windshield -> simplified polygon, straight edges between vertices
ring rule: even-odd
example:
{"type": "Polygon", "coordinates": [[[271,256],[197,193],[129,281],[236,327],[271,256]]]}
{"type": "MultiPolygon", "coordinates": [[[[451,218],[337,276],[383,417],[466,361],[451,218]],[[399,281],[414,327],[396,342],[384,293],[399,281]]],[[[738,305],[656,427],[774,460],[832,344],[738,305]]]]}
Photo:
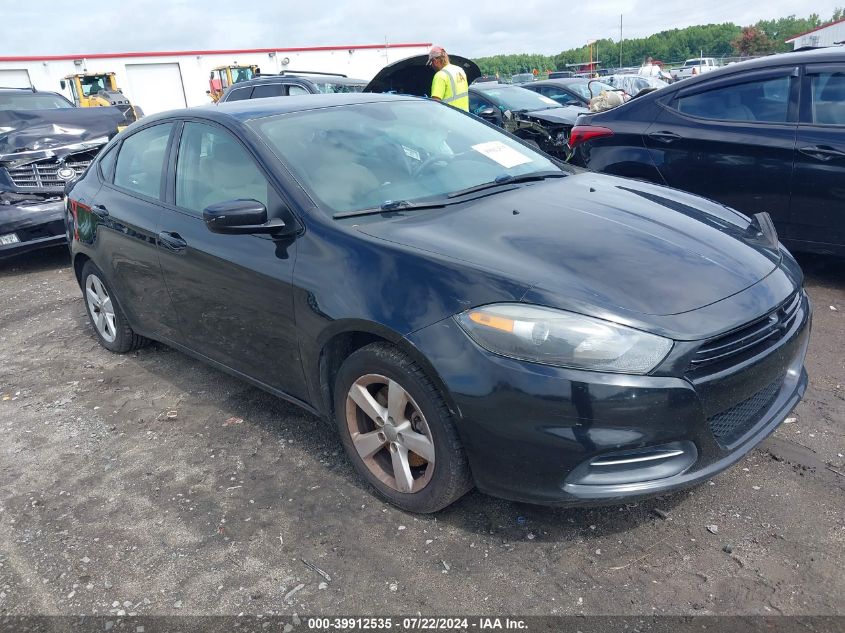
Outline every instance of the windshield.
{"type": "Polygon", "coordinates": [[[543,156],[476,119],[451,107],[424,100],[398,100],[332,107],[278,115],[249,122],[250,126],[266,141],[318,204],[331,214],[374,208],[396,201],[409,203],[446,198],[450,194],[496,181],[538,172],[564,173],[559,167],[543,156]]]}
{"type": "Polygon", "coordinates": [[[358,93],[362,92],[367,82],[355,83],[344,83],[325,81],[316,81],[312,78],[311,80],[316,86],[320,93],[328,94],[341,93],[358,93]]]}
{"type": "Polygon", "coordinates": [[[560,104],[551,99],[524,88],[512,86],[498,86],[483,87],[477,86],[478,90],[491,99],[504,109],[515,111],[525,111],[546,109],[552,107],[560,107],[560,104]]]}
{"type": "Polygon", "coordinates": [[[0,110],[43,110],[69,108],[74,107],[71,103],[57,95],[49,93],[35,93],[34,92],[0,92],[0,110]]]}
{"type": "Polygon", "coordinates": [[[588,100],[600,94],[602,90],[611,91],[615,89],[608,84],[600,81],[593,81],[591,82],[585,81],[583,82],[576,82],[568,84],[567,87],[580,95],[583,99],[588,100]]]}

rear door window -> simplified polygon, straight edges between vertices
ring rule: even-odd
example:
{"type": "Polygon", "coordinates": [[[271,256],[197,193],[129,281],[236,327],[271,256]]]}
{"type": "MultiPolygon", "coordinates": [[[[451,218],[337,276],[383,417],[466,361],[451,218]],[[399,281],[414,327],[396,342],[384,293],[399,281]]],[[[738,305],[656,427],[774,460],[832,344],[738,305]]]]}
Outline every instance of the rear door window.
{"type": "Polygon", "coordinates": [[[812,123],[816,124],[845,126],[845,65],[841,68],[827,68],[821,72],[808,71],[810,84],[812,123]]]}
{"type": "Polygon", "coordinates": [[[278,83],[273,83],[271,84],[264,84],[256,85],[253,90],[252,97],[253,99],[262,98],[284,96],[283,85],[278,83]]]}
{"type": "Polygon", "coordinates": [[[788,121],[791,79],[789,73],[782,76],[767,78],[756,81],[726,85],[710,90],[680,97],[676,102],[677,109],[684,114],[707,119],[737,121],[750,121],[784,123],[788,121]]]}
{"type": "Polygon", "coordinates": [[[125,139],[122,143],[115,167],[114,185],[128,191],[146,196],[150,198],[161,199],[161,191],[167,153],[168,142],[174,123],[165,123],[141,130],[125,139]]]}

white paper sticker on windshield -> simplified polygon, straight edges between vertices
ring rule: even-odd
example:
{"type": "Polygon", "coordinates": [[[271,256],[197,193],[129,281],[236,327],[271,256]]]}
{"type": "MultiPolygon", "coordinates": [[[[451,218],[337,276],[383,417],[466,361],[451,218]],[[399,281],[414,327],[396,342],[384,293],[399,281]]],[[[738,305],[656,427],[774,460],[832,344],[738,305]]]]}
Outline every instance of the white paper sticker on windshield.
{"type": "Polygon", "coordinates": [[[531,158],[510,147],[499,141],[492,141],[471,146],[473,149],[506,168],[511,168],[523,164],[532,162],[531,158]]]}

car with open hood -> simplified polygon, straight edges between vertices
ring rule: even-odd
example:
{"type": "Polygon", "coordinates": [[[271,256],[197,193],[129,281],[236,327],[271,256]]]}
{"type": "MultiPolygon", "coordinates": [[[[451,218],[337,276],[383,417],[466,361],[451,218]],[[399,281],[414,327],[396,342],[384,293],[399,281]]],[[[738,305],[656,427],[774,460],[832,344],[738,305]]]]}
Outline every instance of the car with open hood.
{"type": "Polygon", "coordinates": [[[65,185],[82,175],[101,147],[117,134],[118,130],[126,121],[123,113],[115,107],[78,108],[59,94],[31,89],[0,88],[0,258],[39,248],[60,244],[66,241],[62,198],[65,185]]]}
{"type": "MultiPolygon", "coordinates": [[[[527,141],[534,146],[560,158],[567,158],[568,137],[578,115],[589,111],[583,107],[563,106],[552,100],[514,85],[474,81],[481,77],[481,71],[473,61],[457,55],[450,55],[450,62],[464,69],[469,83],[470,112],[527,141]]],[[[390,93],[423,96],[428,96],[435,70],[428,65],[428,55],[420,55],[407,58],[384,67],[365,88],[363,92],[390,93]]]]}
{"type": "Polygon", "coordinates": [[[69,188],[66,215],[72,260],[95,338],[111,352],[128,352],[155,338],[311,411],[335,426],[352,466],[379,495],[412,512],[433,512],[455,501],[473,486],[500,497],[545,504],[614,503],[694,485],[729,467],[776,429],[803,395],[811,310],[798,265],[781,245],[767,215],[749,218],[721,205],[666,187],[588,172],[558,162],[482,120],[437,101],[386,94],[334,94],[251,100],[153,115],[133,125],[105,147],[86,174],[69,188]]]}

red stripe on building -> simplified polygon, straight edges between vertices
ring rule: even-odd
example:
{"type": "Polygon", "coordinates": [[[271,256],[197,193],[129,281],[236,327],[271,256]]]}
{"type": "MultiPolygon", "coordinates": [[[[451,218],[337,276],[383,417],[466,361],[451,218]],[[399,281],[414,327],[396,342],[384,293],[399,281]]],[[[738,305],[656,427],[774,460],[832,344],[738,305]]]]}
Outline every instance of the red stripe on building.
{"type": "Polygon", "coordinates": [[[402,43],[398,44],[387,43],[383,44],[338,46],[303,47],[217,50],[175,51],[161,51],[139,52],[84,54],[72,55],[28,56],[14,56],[0,57],[0,62],[62,61],[66,60],[120,58],[157,57],[180,56],[231,55],[257,53],[282,53],[328,51],[342,51],[355,50],[430,47],[432,43],[402,43]]]}

